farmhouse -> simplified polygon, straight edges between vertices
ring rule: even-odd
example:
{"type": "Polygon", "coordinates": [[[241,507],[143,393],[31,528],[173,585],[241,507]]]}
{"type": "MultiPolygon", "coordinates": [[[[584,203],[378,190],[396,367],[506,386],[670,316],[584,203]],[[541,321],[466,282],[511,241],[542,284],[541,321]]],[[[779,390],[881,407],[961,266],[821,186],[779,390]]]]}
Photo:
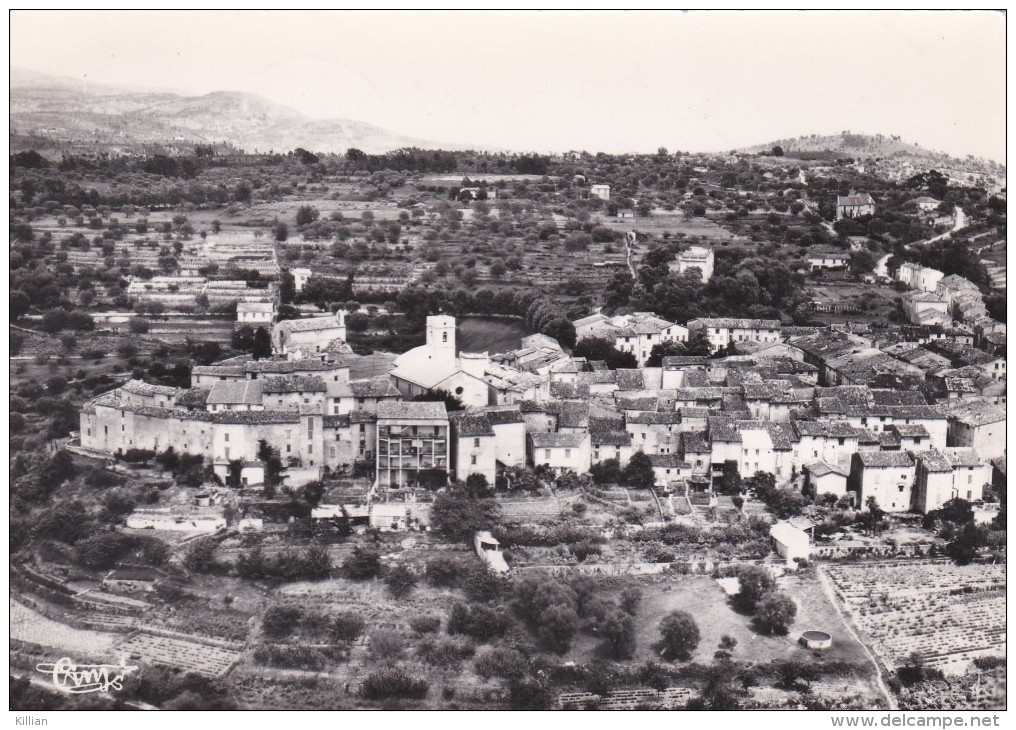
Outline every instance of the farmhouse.
{"type": "Polygon", "coordinates": [[[339,310],[335,315],[283,321],[275,324],[272,329],[272,345],[277,354],[304,353],[313,354],[322,352],[335,340],[346,341],[345,311],[339,310]]]}
{"type": "Polygon", "coordinates": [[[873,199],[870,194],[852,192],[846,196],[837,196],[836,209],[836,220],[840,220],[844,218],[851,218],[874,214],[875,210],[875,204],[873,199]]]}
{"type": "Polygon", "coordinates": [[[703,284],[711,279],[714,269],[714,254],[712,248],[701,246],[691,246],[690,248],[677,254],[674,260],[669,265],[670,272],[682,274],[694,268],[699,270],[703,284]]]}
{"type": "Polygon", "coordinates": [[[723,348],[735,342],[749,340],[768,343],[776,343],[780,341],[780,332],[781,324],[779,320],[746,319],[738,318],[698,318],[688,322],[688,328],[689,336],[702,331],[707,337],[713,351],[723,348]]]}

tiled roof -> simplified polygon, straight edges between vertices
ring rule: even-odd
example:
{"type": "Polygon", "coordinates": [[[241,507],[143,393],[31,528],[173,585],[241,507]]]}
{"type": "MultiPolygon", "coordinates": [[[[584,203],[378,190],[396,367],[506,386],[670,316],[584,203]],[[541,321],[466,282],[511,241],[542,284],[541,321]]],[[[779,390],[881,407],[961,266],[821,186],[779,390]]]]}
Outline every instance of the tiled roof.
{"type": "Polygon", "coordinates": [[[912,454],[921,464],[926,471],[937,473],[952,473],[952,467],[946,457],[939,451],[932,449],[931,450],[911,452],[912,454]]]}
{"type": "Polygon", "coordinates": [[[925,427],[919,424],[894,424],[889,426],[887,430],[891,430],[896,432],[900,438],[929,438],[930,435],[925,427]]]}
{"type": "Polygon", "coordinates": [[[763,319],[735,318],[698,318],[688,322],[689,328],[693,325],[700,327],[712,328],[743,329],[777,329],[781,327],[781,320],[763,319]]]}
{"type": "Polygon", "coordinates": [[[650,454],[649,457],[651,463],[654,468],[665,468],[688,469],[692,468],[690,464],[680,459],[677,454],[650,454]]]}
{"type": "Polygon", "coordinates": [[[323,379],[319,376],[299,375],[267,377],[250,382],[255,383],[259,382],[263,384],[263,393],[274,393],[324,392],[327,388],[323,379]]]}
{"type": "Polygon", "coordinates": [[[485,412],[489,421],[492,425],[497,425],[513,423],[521,423],[524,421],[521,410],[516,406],[495,406],[493,407],[488,407],[485,412]]]}
{"type": "Polygon", "coordinates": [[[948,447],[944,453],[945,457],[952,466],[957,467],[973,467],[980,466],[984,463],[978,456],[975,450],[971,448],[957,447],[948,447]]]}
{"type": "Polygon", "coordinates": [[[395,387],[387,376],[380,377],[364,380],[349,381],[347,384],[351,396],[358,398],[393,398],[400,397],[401,393],[395,387]]]}
{"type": "Polygon", "coordinates": [[[199,408],[203,409],[206,405],[208,396],[210,392],[208,388],[192,388],[185,391],[175,399],[175,405],[179,407],[192,408],[199,408]]]}
{"type": "Polygon", "coordinates": [[[403,401],[399,402],[387,401],[382,401],[378,405],[377,414],[378,420],[436,420],[445,421],[448,417],[445,403],[440,401],[403,401]]]}
{"type": "Polygon", "coordinates": [[[532,441],[534,448],[576,448],[580,447],[588,435],[579,433],[532,433],[529,436],[532,441]]]}
{"type": "Polygon", "coordinates": [[[637,369],[619,369],[615,371],[616,373],[616,380],[619,390],[626,391],[632,391],[641,390],[645,388],[644,376],[642,371],[637,369]]]}
{"type": "Polygon", "coordinates": [[[328,316],[316,317],[292,320],[287,320],[280,322],[276,325],[277,328],[288,332],[302,332],[323,330],[341,327],[336,316],[330,315],[328,316]]]}
{"type": "Polygon", "coordinates": [[[450,419],[454,426],[458,436],[465,438],[495,436],[492,425],[486,414],[478,413],[460,413],[451,414],[450,419]]]}
{"type": "Polygon", "coordinates": [[[914,466],[914,461],[908,452],[900,451],[859,451],[856,455],[864,467],[883,468],[904,468],[914,466]]]}
{"type": "Polygon", "coordinates": [[[144,381],[136,379],[132,379],[120,387],[126,392],[143,396],[148,396],[161,395],[172,396],[176,394],[178,390],[177,388],[155,384],[147,383],[144,381]]]}
{"type": "Polygon", "coordinates": [[[262,401],[262,389],[263,385],[261,380],[229,380],[213,382],[206,402],[210,405],[260,405],[262,401]]]}
{"type": "Polygon", "coordinates": [[[340,369],[340,365],[326,363],[320,360],[314,359],[285,360],[281,359],[262,359],[248,362],[244,365],[244,372],[266,374],[291,374],[303,372],[314,372],[329,371],[340,369]]]}
{"type": "Polygon", "coordinates": [[[595,445],[606,445],[631,446],[631,434],[624,430],[616,431],[607,431],[599,430],[597,431],[590,431],[591,442],[595,445]]]}
{"type": "Polygon", "coordinates": [[[825,476],[829,474],[836,474],[842,476],[847,476],[847,472],[836,466],[823,461],[813,463],[804,465],[803,468],[807,470],[813,475],[818,477],[825,476]]]}

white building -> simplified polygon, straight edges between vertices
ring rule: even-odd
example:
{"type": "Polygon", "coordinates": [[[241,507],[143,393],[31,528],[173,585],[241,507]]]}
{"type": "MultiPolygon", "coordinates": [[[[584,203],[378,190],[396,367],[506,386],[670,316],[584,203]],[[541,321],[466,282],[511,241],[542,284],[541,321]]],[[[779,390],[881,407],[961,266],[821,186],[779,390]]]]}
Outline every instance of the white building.
{"type": "Polygon", "coordinates": [[[703,284],[711,279],[714,269],[714,254],[712,248],[700,246],[691,246],[690,248],[677,254],[674,261],[669,266],[671,273],[682,274],[695,267],[700,271],[703,284]]]}
{"type": "Polygon", "coordinates": [[[312,276],[312,271],[308,268],[295,268],[291,270],[294,281],[294,287],[296,292],[302,291],[304,286],[309,278],[312,276]]]}
{"type": "Polygon", "coordinates": [[[688,322],[688,328],[689,336],[701,331],[705,333],[713,351],[723,348],[734,342],[747,341],[754,341],[768,343],[780,343],[781,324],[779,320],[770,320],[735,318],[699,318],[688,322]]]}
{"type": "Polygon", "coordinates": [[[595,184],[590,187],[590,194],[605,201],[610,200],[610,185],[604,184],[595,184]]]}
{"type": "Polygon", "coordinates": [[[270,326],[274,319],[275,313],[275,307],[274,303],[268,302],[239,302],[237,305],[237,322],[242,325],[247,324],[253,326],[266,325],[270,326]]]}

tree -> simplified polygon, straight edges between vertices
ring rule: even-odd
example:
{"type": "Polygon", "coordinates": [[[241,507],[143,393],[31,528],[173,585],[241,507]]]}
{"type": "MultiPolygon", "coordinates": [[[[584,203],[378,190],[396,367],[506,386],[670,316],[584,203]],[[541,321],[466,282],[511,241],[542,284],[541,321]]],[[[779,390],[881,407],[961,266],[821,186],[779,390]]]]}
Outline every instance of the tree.
{"type": "Polygon", "coordinates": [[[549,606],[540,614],[539,623],[536,634],[543,648],[559,655],[563,655],[570,649],[573,637],[577,633],[579,625],[579,619],[573,607],[560,603],[556,603],[549,606]]]}
{"type": "Polygon", "coordinates": [[[309,205],[299,206],[295,217],[295,221],[298,227],[302,227],[319,219],[320,211],[316,208],[309,205]]]}
{"type": "Polygon", "coordinates": [[[478,473],[474,473],[467,476],[465,483],[465,488],[469,495],[475,498],[481,498],[493,496],[491,488],[485,475],[478,473]]]}
{"type": "Polygon", "coordinates": [[[980,549],[988,544],[988,533],[987,528],[971,523],[964,524],[958,531],[954,539],[946,546],[946,553],[958,565],[968,565],[976,559],[980,549]]]}
{"type": "Polygon", "coordinates": [[[687,661],[698,646],[700,639],[700,634],[697,624],[691,614],[684,611],[673,611],[662,619],[659,626],[661,640],[657,646],[662,657],[670,662],[676,659],[687,661]]]}
{"type": "Polygon", "coordinates": [[[883,524],[885,513],[880,507],[875,497],[868,497],[865,504],[866,512],[863,519],[869,535],[876,537],[883,524]]]}
{"type": "Polygon", "coordinates": [[[736,648],[737,640],[727,635],[722,635],[717,651],[714,654],[714,660],[722,662],[732,659],[734,649],[736,648]]]}
{"type": "Polygon", "coordinates": [[[273,235],[275,240],[279,242],[285,242],[288,238],[288,228],[287,224],[281,221],[277,221],[273,228],[273,235]]]}
{"type": "Polygon", "coordinates": [[[473,498],[464,487],[454,486],[436,496],[431,511],[431,523],[435,531],[449,539],[469,542],[477,530],[490,530],[501,522],[500,506],[493,499],[473,498]]]}
{"type": "Polygon", "coordinates": [[[589,472],[593,479],[598,484],[615,484],[621,482],[622,472],[618,459],[611,458],[591,465],[589,472]]]}
{"type": "Polygon", "coordinates": [[[9,297],[9,317],[12,322],[18,319],[29,311],[31,304],[31,300],[25,292],[20,290],[11,290],[9,297]]]}
{"type": "Polygon", "coordinates": [[[688,350],[684,343],[673,341],[665,341],[654,345],[646,362],[645,367],[661,367],[663,358],[674,356],[684,356],[688,354],[688,350]]]}
{"type": "Polygon", "coordinates": [[[628,465],[622,470],[622,482],[627,485],[636,488],[641,488],[645,489],[652,488],[655,484],[655,475],[650,457],[641,451],[637,451],[630,459],[628,465]]]}
{"type": "Polygon", "coordinates": [[[633,616],[627,612],[615,609],[599,622],[597,628],[598,634],[603,637],[605,649],[610,657],[617,659],[625,659],[633,656],[636,648],[636,626],[633,616]]]}
{"type": "Polygon", "coordinates": [[[758,602],[755,609],[755,622],[759,629],[767,634],[785,634],[796,615],[797,609],[796,605],[790,596],[784,592],[774,591],[763,596],[758,602]]]}
{"type": "Polygon", "coordinates": [[[776,587],[775,581],[769,570],[763,566],[755,565],[745,565],[738,568],[736,575],[739,582],[739,591],[734,597],[735,607],[746,613],[753,613],[758,603],[766,595],[774,591],[776,587]]]}
{"type": "Polygon", "coordinates": [[[217,566],[215,555],[217,544],[213,538],[202,538],[190,544],[183,561],[184,567],[188,570],[195,573],[213,573],[217,566]]]}
{"type": "Polygon", "coordinates": [[[251,351],[255,360],[265,358],[271,357],[272,353],[272,346],[271,337],[267,330],[263,327],[259,327],[254,331],[251,351]]]}
{"type": "Polygon", "coordinates": [[[573,357],[583,357],[589,360],[601,360],[606,362],[608,368],[613,369],[623,368],[630,369],[637,367],[637,361],[634,354],[618,351],[611,340],[605,338],[587,337],[577,343],[573,351],[573,357]]]}

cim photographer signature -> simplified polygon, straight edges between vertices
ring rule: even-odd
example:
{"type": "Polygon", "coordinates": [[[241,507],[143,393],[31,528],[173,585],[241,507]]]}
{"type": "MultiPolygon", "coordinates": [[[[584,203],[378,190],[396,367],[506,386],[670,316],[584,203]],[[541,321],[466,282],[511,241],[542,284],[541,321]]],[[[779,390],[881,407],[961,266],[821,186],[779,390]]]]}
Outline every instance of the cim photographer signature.
{"type": "Polygon", "coordinates": [[[126,660],[122,657],[119,664],[78,664],[64,656],[53,663],[41,663],[36,665],[37,671],[50,675],[54,686],[66,692],[77,694],[117,691],[122,689],[125,678],[131,673],[137,671],[139,667],[126,664],[126,660]]]}

